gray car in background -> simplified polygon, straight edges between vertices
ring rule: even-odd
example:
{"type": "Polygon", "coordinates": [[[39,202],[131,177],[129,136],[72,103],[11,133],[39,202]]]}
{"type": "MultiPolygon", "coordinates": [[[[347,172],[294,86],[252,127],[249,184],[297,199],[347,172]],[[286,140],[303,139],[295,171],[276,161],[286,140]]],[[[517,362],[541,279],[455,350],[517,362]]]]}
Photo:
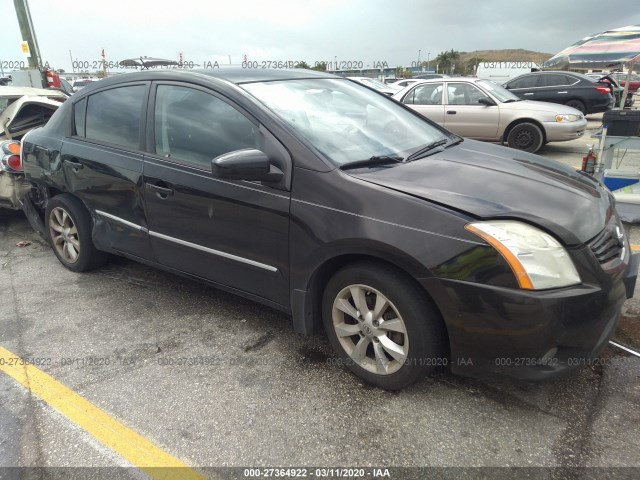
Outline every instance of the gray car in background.
{"type": "Polygon", "coordinates": [[[583,114],[574,108],[551,103],[523,100],[501,86],[487,80],[468,77],[445,78],[422,80],[406,87],[392,97],[449,130],[461,136],[480,140],[506,142],[510,147],[536,153],[546,142],[567,141],[581,137],[584,133],[587,123],[583,114]]]}

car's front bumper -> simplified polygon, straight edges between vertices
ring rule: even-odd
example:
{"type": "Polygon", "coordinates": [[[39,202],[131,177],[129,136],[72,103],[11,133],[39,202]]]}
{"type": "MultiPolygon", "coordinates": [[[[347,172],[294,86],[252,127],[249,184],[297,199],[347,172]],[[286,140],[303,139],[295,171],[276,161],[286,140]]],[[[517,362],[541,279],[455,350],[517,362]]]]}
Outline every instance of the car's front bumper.
{"type": "Polygon", "coordinates": [[[606,344],[616,328],[623,303],[633,293],[638,269],[638,255],[631,255],[624,270],[606,287],[584,284],[573,287],[543,291],[530,291],[498,287],[446,279],[423,279],[422,283],[432,296],[440,309],[448,329],[451,351],[451,368],[454,373],[476,377],[504,376],[526,380],[544,380],[578,368],[597,363],[596,356],[606,344]]]}
{"type": "Polygon", "coordinates": [[[0,208],[21,209],[22,205],[20,200],[30,188],[28,183],[22,173],[13,173],[1,170],[0,171],[0,208]]]}
{"type": "Polygon", "coordinates": [[[573,140],[583,136],[587,126],[587,120],[585,118],[574,122],[548,122],[544,123],[544,126],[546,134],[546,139],[548,142],[567,141],[573,140]]]}

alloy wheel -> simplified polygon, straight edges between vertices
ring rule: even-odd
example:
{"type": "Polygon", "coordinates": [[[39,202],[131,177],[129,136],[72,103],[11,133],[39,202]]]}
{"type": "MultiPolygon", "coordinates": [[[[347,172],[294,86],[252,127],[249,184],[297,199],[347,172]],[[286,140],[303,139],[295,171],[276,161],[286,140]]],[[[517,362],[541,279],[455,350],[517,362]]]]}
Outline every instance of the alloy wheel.
{"type": "Polygon", "coordinates": [[[387,375],[397,372],[404,364],[407,359],[409,348],[409,340],[406,326],[400,314],[391,301],[379,291],[369,286],[357,284],[344,287],[335,298],[332,311],[333,327],[340,344],[351,360],[367,371],[380,375],[387,375]]]}
{"type": "Polygon", "coordinates": [[[80,243],[77,229],[71,217],[66,210],[60,207],[56,207],[50,212],[49,221],[50,234],[54,248],[63,259],[70,264],[74,263],[78,260],[80,252],[80,243]]]}

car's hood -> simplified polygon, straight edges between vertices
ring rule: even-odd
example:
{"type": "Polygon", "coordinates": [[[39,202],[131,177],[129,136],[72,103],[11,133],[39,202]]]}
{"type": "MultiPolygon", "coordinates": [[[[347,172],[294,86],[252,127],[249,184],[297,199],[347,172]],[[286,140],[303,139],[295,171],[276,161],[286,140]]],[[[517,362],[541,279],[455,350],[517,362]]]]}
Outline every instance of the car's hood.
{"type": "Polygon", "coordinates": [[[444,205],[482,219],[497,218],[521,219],[540,226],[559,237],[568,245],[578,245],[590,240],[602,230],[612,211],[611,201],[608,192],[599,182],[558,162],[517,150],[466,139],[462,144],[450,147],[443,152],[405,164],[398,164],[385,168],[346,170],[348,174],[366,181],[444,205]]]}
{"type": "Polygon", "coordinates": [[[552,115],[565,114],[571,114],[583,117],[583,113],[574,108],[564,105],[555,103],[527,100],[520,100],[522,101],[504,103],[500,104],[500,108],[509,108],[521,110],[525,109],[531,111],[552,113],[552,115]]]}

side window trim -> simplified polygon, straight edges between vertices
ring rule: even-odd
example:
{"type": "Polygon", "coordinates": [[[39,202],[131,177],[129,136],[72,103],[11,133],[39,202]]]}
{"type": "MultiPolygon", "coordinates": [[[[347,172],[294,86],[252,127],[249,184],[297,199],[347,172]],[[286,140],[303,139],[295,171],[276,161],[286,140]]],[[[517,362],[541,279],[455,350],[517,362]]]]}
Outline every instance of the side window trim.
{"type": "Polygon", "coordinates": [[[72,127],[71,136],[85,138],[86,128],[86,113],[87,97],[83,97],[78,101],[73,103],[73,123],[72,127]],[[78,122],[77,113],[80,113],[82,126],[81,129],[82,134],[78,130],[78,122]]]}

